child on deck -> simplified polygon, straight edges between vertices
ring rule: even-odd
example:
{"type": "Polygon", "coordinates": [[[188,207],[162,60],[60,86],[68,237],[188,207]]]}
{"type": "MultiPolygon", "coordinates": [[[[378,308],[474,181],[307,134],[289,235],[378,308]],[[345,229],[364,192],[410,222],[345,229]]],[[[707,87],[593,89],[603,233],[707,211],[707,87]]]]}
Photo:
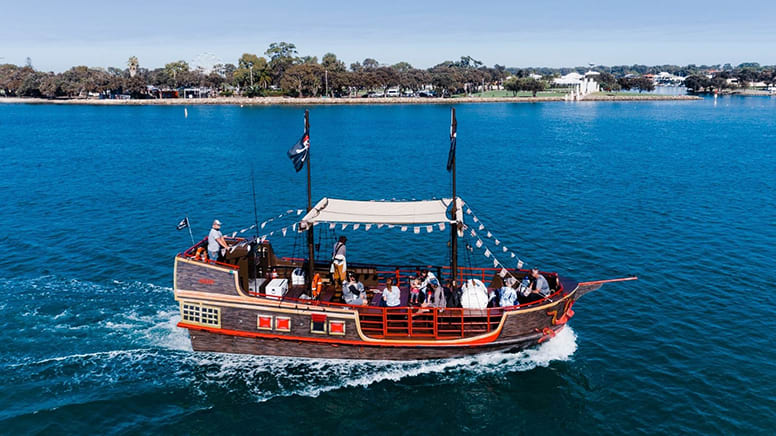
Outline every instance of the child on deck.
{"type": "Polygon", "coordinates": [[[419,298],[420,292],[421,282],[420,278],[416,276],[411,282],[410,287],[410,294],[409,303],[417,305],[420,304],[419,298]]]}

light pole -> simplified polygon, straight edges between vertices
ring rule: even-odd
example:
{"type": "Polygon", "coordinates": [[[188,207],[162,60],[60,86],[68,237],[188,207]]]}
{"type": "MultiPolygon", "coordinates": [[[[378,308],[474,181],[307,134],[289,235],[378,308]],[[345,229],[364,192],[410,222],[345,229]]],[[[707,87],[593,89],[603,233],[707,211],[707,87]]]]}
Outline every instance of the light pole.
{"type": "Polygon", "coordinates": [[[326,88],[325,94],[328,98],[328,70],[325,70],[325,90],[326,88]]]}
{"type": "Polygon", "coordinates": [[[250,74],[250,78],[251,88],[253,88],[254,84],[253,80],[253,76],[252,72],[253,64],[251,61],[248,65],[249,66],[250,74]]]}

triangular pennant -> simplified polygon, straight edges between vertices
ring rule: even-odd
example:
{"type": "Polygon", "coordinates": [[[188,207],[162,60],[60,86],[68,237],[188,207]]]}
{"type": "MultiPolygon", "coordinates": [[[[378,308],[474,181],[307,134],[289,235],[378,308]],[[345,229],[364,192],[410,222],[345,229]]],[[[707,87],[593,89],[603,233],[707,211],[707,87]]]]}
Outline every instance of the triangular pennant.
{"type": "Polygon", "coordinates": [[[438,226],[439,230],[441,231],[445,230],[445,223],[439,223],[438,226]]]}
{"type": "Polygon", "coordinates": [[[520,269],[521,269],[524,264],[522,260],[518,260],[517,264],[517,268],[520,269]]]}
{"type": "Polygon", "coordinates": [[[476,237],[476,233],[475,230],[472,229],[470,232],[470,233],[472,237],[476,237]]]}
{"type": "Polygon", "coordinates": [[[499,265],[498,259],[497,261],[494,257],[493,264],[493,266],[496,267],[500,266],[499,265]]]}
{"type": "Polygon", "coordinates": [[[273,231],[269,233],[269,236],[272,236],[274,233],[274,231],[273,231]]]}
{"type": "Polygon", "coordinates": [[[483,230],[485,229],[484,225],[480,223],[479,228],[478,226],[478,230],[483,230]]]}
{"type": "Polygon", "coordinates": [[[287,232],[287,228],[282,228],[282,234],[285,238],[287,232]]]}
{"type": "Polygon", "coordinates": [[[370,229],[372,226],[372,224],[366,224],[365,227],[365,231],[371,230],[370,229]]]}
{"type": "Polygon", "coordinates": [[[303,211],[303,209],[298,209],[297,211],[297,215],[301,215],[301,214],[303,211]]]}
{"type": "Polygon", "coordinates": [[[348,225],[349,224],[342,224],[341,227],[342,230],[346,229],[348,225]]]}
{"type": "Polygon", "coordinates": [[[472,214],[472,210],[469,208],[466,209],[466,214],[470,215],[472,214]]]}
{"type": "Polygon", "coordinates": [[[431,225],[427,225],[429,226],[426,226],[427,233],[429,233],[433,232],[433,226],[431,225]]]}
{"type": "Polygon", "coordinates": [[[264,223],[263,221],[260,227],[262,229],[266,226],[267,222],[265,221],[264,223]]]}
{"type": "Polygon", "coordinates": [[[360,224],[356,223],[358,224],[354,224],[353,226],[353,230],[358,230],[359,227],[360,229],[360,224]]]}
{"type": "Polygon", "coordinates": [[[513,258],[517,257],[516,256],[514,253],[510,253],[510,257],[513,258]]]}
{"type": "Polygon", "coordinates": [[[420,227],[416,226],[413,229],[414,234],[419,234],[420,232],[420,227]]]}
{"type": "Polygon", "coordinates": [[[478,238],[477,242],[475,244],[477,248],[478,248],[482,247],[483,243],[483,241],[482,240],[478,238]]]}
{"type": "Polygon", "coordinates": [[[496,244],[494,245],[498,245],[496,246],[500,245],[500,240],[496,239],[495,239],[494,243],[496,244]]]}
{"type": "Polygon", "coordinates": [[[492,238],[493,237],[492,233],[488,231],[486,235],[488,238],[492,238]]]}
{"type": "Polygon", "coordinates": [[[402,232],[406,232],[408,228],[407,226],[401,226],[401,230],[402,232]]]}
{"type": "Polygon", "coordinates": [[[503,246],[502,249],[503,252],[507,252],[508,250],[506,246],[503,246]]]}
{"type": "Polygon", "coordinates": [[[336,225],[336,223],[330,223],[329,225],[329,229],[335,229],[336,225]]]}
{"type": "Polygon", "coordinates": [[[506,277],[507,273],[507,270],[503,268],[502,268],[500,272],[499,271],[499,276],[502,278],[506,277]]]}
{"type": "Polygon", "coordinates": [[[290,209],[286,211],[286,214],[290,214],[294,212],[294,210],[290,210],[290,209]]]}
{"type": "Polygon", "coordinates": [[[292,227],[292,231],[295,231],[296,229],[296,224],[293,224],[292,227]]]}
{"type": "Polygon", "coordinates": [[[395,225],[390,224],[386,226],[389,227],[387,228],[391,229],[395,228],[395,225]]]}
{"type": "Polygon", "coordinates": [[[488,258],[491,256],[491,253],[489,249],[486,249],[484,253],[484,255],[487,259],[488,258]]]}
{"type": "Polygon", "coordinates": [[[383,224],[378,224],[377,227],[379,229],[380,229],[385,225],[383,224]]]}
{"type": "Polygon", "coordinates": [[[478,217],[474,216],[473,219],[474,222],[476,223],[480,222],[479,221],[478,217]]]}

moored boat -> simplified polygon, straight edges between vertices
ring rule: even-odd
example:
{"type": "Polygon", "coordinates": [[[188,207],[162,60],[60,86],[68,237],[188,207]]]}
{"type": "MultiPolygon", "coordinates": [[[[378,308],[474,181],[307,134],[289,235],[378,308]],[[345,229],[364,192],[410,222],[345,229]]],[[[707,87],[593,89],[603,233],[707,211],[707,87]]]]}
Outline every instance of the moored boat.
{"type": "Polygon", "coordinates": [[[448,164],[453,180],[453,195],[448,198],[420,201],[361,201],[323,198],[314,207],[311,200],[309,154],[309,122],[305,111],[305,133],[289,154],[298,171],[306,164],[308,176],[308,203],[305,215],[292,225],[291,231],[307,233],[307,258],[277,256],[268,235],[258,236],[259,222],[248,228],[257,230],[256,236],[248,238],[233,236],[224,238],[226,246],[218,260],[206,258],[207,237],[174,257],[174,295],[180,306],[181,320],[177,325],[188,330],[193,350],[200,351],[322,358],[405,360],[445,358],[499,350],[519,350],[539,344],[555,336],[574,315],[574,304],[579,298],[609,282],[632,280],[636,277],[580,282],[545,271],[536,273],[522,267],[506,268],[494,259],[494,267],[458,266],[458,240],[477,231],[464,218],[470,210],[455,192],[455,167],[456,123],[453,109],[448,164]],[[330,261],[317,259],[313,233],[315,228],[337,225],[409,229],[450,230],[450,265],[428,265],[347,263],[347,269],[364,287],[365,299],[357,304],[347,304],[342,300],[341,283],[330,276],[330,261]],[[450,304],[410,304],[410,279],[420,269],[429,271],[445,288],[450,304]],[[529,301],[493,304],[501,289],[510,288],[526,293],[525,283],[532,279],[546,281],[548,291],[529,301]],[[399,286],[399,305],[391,307],[382,304],[381,292],[389,278],[399,286]],[[460,294],[485,295],[483,300],[457,298],[460,294]]]}

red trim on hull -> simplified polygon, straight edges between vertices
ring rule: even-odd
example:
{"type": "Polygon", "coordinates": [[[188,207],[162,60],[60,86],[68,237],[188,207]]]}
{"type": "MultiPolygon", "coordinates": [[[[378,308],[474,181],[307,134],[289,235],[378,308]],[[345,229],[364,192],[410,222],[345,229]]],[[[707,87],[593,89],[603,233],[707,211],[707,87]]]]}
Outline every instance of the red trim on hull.
{"type": "Polygon", "coordinates": [[[382,342],[376,343],[364,341],[358,341],[341,339],[319,338],[285,335],[279,335],[267,333],[252,332],[248,332],[233,330],[207,327],[179,322],[176,326],[192,330],[202,331],[233,336],[296,341],[335,344],[361,346],[384,347],[469,347],[489,344],[495,341],[498,335],[469,342],[460,342],[452,344],[448,343],[428,342],[382,342]]]}

